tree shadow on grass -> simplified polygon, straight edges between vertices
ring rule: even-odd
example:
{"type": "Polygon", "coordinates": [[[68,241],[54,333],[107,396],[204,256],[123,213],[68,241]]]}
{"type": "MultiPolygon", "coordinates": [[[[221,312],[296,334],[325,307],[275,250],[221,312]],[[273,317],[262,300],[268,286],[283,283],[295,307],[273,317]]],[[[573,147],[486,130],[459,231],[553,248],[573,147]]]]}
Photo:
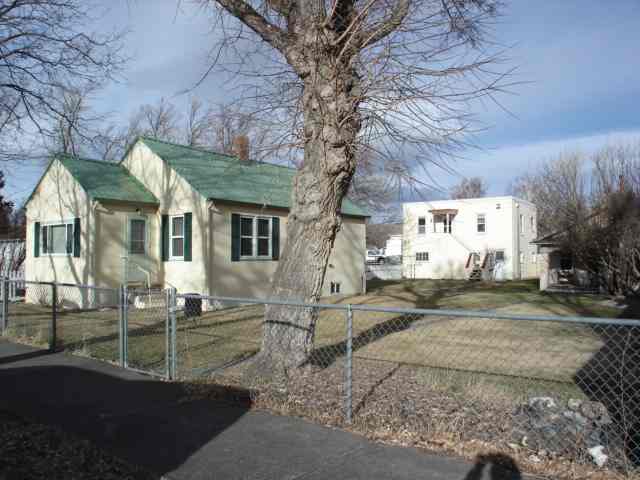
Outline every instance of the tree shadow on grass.
{"type": "MultiPolygon", "coordinates": [[[[392,318],[383,320],[352,337],[352,351],[355,352],[377,341],[394,334],[407,330],[422,317],[412,314],[402,314],[392,318]]],[[[336,359],[345,355],[347,350],[347,339],[315,348],[303,366],[310,365],[324,369],[332,365],[336,359]]],[[[411,286],[406,285],[404,290],[412,293],[416,299],[416,308],[437,308],[438,301],[448,294],[448,289],[433,289],[428,296],[416,291],[411,290],[411,286]]],[[[358,315],[354,315],[354,329],[358,330],[358,315]]]]}

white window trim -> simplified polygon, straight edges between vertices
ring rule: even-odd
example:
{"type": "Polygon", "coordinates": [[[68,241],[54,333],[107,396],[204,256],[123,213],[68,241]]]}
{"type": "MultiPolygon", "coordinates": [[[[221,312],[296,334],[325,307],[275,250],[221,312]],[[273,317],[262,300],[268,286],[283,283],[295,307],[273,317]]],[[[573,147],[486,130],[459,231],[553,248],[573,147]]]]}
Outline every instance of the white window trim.
{"type": "Polygon", "coordinates": [[[240,243],[239,247],[240,253],[240,260],[268,261],[273,259],[273,217],[269,216],[252,214],[238,213],[240,220],[240,243]],[[268,240],[268,254],[259,256],[257,253],[258,251],[258,230],[257,225],[258,219],[267,220],[269,225],[268,240]],[[252,228],[252,255],[242,255],[242,238],[250,238],[247,236],[242,236],[242,218],[252,219],[253,223],[252,228]]]}
{"type": "Polygon", "coordinates": [[[139,215],[131,215],[127,217],[127,234],[126,238],[127,244],[127,255],[147,255],[148,253],[149,238],[148,225],[149,224],[148,220],[145,216],[139,215]],[[144,253],[131,253],[131,222],[134,220],[139,220],[144,221],[145,225],[144,230],[144,253]]]}
{"type": "MultiPolygon", "coordinates": [[[[43,255],[54,257],[68,257],[73,256],[75,247],[74,242],[75,224],[75,219],[64,219],[59,221],[51,221],[41,222],[40,230],[40,245],[41,255],[45,256],[43,255]],[[72,244],[71,253],[52,253],[44,251],[43,232],[43,227],[60,226],[65,225],[65,248],[69,240],[67,237],[68,233],[68,225],[71,225],[72,237],[72,244]]],[[[50,237],[47,240],[47,247],[50,243],[50,237]]],[[[49,228],[47,232],[50,232],[49,228]]]]}
{"type": "Polygon", "coordinates": [[[487,233],[487,215],[484,213],[477,213],[476,216],[476,234],[481,235],[483,235],[487,233]],[[479,221],[480,217],[484,217],[483,218],[484,231],[479,231],[478,227],[479,227],[480,223],[479,221]]]}
{"type": "Polygon", "coordinates": [[[184,241],[185,235],[184,226],[184,214],[177,214],[173,215],[169,215],[169,261],[184,261],[184,241]],[[183,256],[173,256],[173,239],[182,238],[183,242],[183,256]],[[175,218],[182,218],[182,235],[174,235],[173,220],[175,218]]]}

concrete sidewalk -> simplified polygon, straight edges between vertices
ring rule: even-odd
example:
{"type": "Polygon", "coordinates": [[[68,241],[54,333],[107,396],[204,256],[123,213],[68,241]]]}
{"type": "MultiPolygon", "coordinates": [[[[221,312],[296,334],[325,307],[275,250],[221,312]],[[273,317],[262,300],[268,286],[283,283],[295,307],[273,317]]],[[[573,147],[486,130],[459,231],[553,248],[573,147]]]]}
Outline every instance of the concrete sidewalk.
{"type": "Polygon", "coordinates": [[[42,423],[55,425],[84,437],[129,462],[146,468],[168,479],[382,479],[415,480],[419,479],[476,480],[521,480],[519,472],[504,471],[494,465],[471,464],[458,459],[431,455],[415,449],[380,445],[344,431],[326,428],[302,420],[249,410],[249,405],[231,405],[220,402],[186,399],[182,384],[159,381],[94,360],[59,353],[53,354],[0,340],[0,409],[33,418],[42,423]]]}

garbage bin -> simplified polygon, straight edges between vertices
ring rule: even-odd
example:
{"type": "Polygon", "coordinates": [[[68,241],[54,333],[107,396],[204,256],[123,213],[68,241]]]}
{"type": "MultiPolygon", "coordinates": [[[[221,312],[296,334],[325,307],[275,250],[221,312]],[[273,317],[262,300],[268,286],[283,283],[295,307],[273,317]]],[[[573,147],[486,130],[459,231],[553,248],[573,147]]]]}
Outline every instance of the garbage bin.
{"type": "Polygon", "coordinates": [[[185,312],[185,317],[189,318],[194,317],[200,317],[202,314],[202,299],[199,295],[194,293],[189,293],[185,298],[185,306],[184,304],[185,312]]]}

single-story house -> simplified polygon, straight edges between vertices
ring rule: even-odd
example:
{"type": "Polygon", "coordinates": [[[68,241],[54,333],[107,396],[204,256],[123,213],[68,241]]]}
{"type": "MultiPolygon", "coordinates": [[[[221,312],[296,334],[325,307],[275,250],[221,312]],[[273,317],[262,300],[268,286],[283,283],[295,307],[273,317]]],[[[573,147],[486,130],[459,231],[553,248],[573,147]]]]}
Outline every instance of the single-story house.
{"type": "MultiPolygon", "coordinates": [[[[173,286],[181,293],[198,293],[215,296],[267,297],[286,237],[286,227],[292,180],[295,170],[283,166],[253,161],[140,136],[117,164],[62,155],[55,155],[27,202],[27,240],[26,279],[114,287],[124,282],[133,285],[173,286]]],[[[366,213],[346,199],[342,208],[342,227],[336,239],[327,270],[323,294],[353,294],[363,291],[366,213]]]]}
{"type": "Polygon", "coordinates": [[[591,276],[588,271],[583,268],[571,252],[566,249],[568,230],[561,230],[535,239],[530,243],[537,248],[537,254],[539,266],[539,290],[544,291],[562,291],[569,292],[573,290],[583,291],[588,290],[596,290],[591,276]]]}

